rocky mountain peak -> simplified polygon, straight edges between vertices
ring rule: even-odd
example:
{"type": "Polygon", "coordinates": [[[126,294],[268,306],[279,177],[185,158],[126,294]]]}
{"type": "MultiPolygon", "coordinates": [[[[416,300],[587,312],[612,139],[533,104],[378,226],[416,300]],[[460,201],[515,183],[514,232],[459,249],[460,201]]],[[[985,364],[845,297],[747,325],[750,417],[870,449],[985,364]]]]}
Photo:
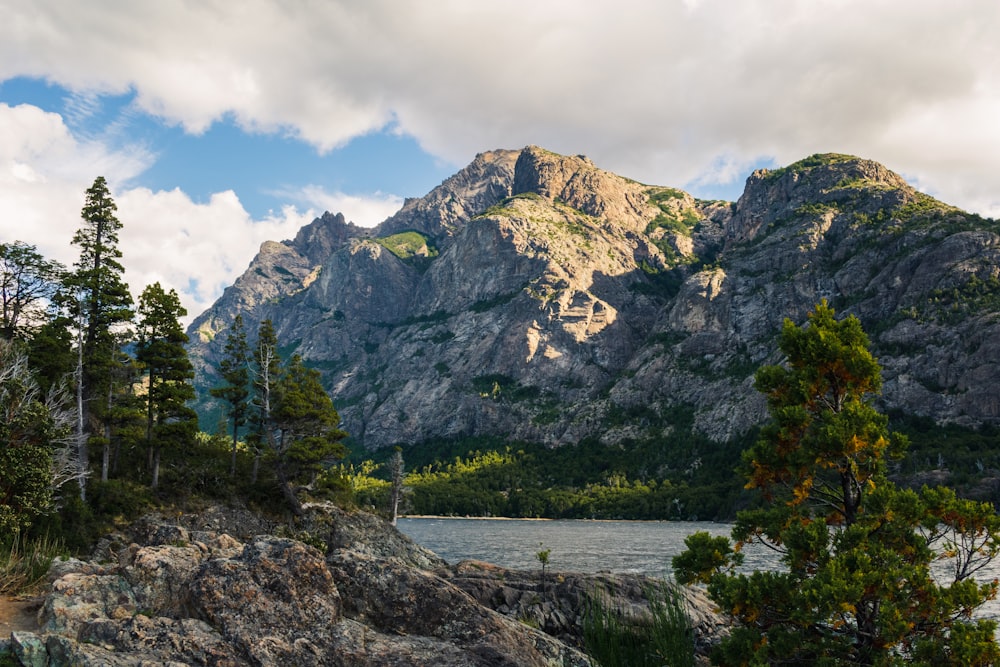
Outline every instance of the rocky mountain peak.
{"type": "Polygon", "coordinates": [[[328,212],[301,228],[292,241],[287,245],[315,266],[322,264],[330,255],[333,251],[345,244],[350,239],[367,237],[372,231],[347,221],[342,213],[332,214],[328,212]]]}
{"type": "Polygon", "coordinates": [[[559,155],[534,146],[529,146],[521,152],[516,163],[512,194],[516,195],[533,192],[552,202],[561,202],[588,215],[617,223],[638,231],[643,229],[656,215],[656,208],[651,203],[647,187],[598,168],[589,158],[581,155],[570,157],[559,155]]]}
{"type": "Polygon", "coordinates": [[[470,164],[419,199],[407,199],[401,209],[378,226],[375,232],[376,236],[387,236],[406,231],[417,231],[437,240],[443,244],[472,217],[510,196],[515,164],[520,152],[508,150],[496,150],[478,154],[470,164]]]}
{"type": "Polygon", "coordinates": [[[744,193],[737,202],[735,214],[727,227],[727,242],[731,244],[751,240],[764,228],[775,222],[792,217],[804,206],[819,206],[858,199],[859,190],[875,196],[865,205],[871,210],[901,205],[916,193],[899,175],[876,162],[847,155],[831,153],[814,155],[783,168],[771,170],[761,169],[754,171],[747,180],[744,193]]]}
{"type": "Polygon", "coordinates": [[[763,363],[775,363],[775,337],[785,317],[798,321],[823,297],[841,313],[861,317],[885,369],[885,408],[967,426],[1000,422],[1000,403],[986,390],[1000,379],[1000,226],[923,196],[879,163],[839,154],[815,155],[781,169],[754,172],[738,202],[703,202],[676,188],[642,184],[602,170],[585,157],[559,155],[531,145],[519,151],[488,151],[422,198],[411,200],[372,232],[356,229],[331,214],[317,220],[292,242],[269,244],[217,304],[195,321],[193,351],[205,395],[215,381],[213,366],[223,346],[215,337],[241,312],[249,326],[270,317],[284,346],[320,370],[356,446],[370,448],[489,435],[563,446],[591,437],[610,444],[661,440],[681,427],[722,442],[747,432],[765,416],[763,400],[753,389],[752,374],[763,363]]]}

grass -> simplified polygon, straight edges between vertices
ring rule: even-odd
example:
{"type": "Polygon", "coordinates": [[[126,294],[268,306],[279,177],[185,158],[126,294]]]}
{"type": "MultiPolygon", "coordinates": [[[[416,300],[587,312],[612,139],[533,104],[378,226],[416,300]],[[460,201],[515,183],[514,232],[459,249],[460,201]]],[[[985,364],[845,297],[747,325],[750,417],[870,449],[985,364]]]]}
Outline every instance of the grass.
{"type": "Polygon", "coordinates": [[[415,231],[406,231],[386,237],[375,239],[375,242],[383,246],[403,261],[419,256],[432,259],[438,255],[438,250],[425,234],[415,231]]]}
{"type": "Polygon", "coordinates": [[[769,181],[773,181],[788,173],[802,172],[813,168],[841,163],[849,162],[857,159],[856,157],[849,155],[834,153],[826,153],[822,154],[814,154],[806,158],[785,167],[769,170],[765,176],[765,180],[769,181]]]}
{"type": "Polygon", "coordinates": [[[584,642],[587,653],[599,667],[625,667],[682,666],[695,665],[695,650],[693,632],[683,599],[678,589],[671,584],[663,583],[649,588],[645,592],[649,605],[649,616],[636,618],[628,616],[622,609],[609,606],[603,593],[597,592],[589,597],[583,619],[584,642]]]}
{"type": "Polygon", "coordinates": [[[13,595],[29,592],[43,580],[54,558],[62,555],[64,550],[61,543],[45,537],[29,540],[22,536],[15,536],[9,543],[0,548],[0,594],[13,595]]]}

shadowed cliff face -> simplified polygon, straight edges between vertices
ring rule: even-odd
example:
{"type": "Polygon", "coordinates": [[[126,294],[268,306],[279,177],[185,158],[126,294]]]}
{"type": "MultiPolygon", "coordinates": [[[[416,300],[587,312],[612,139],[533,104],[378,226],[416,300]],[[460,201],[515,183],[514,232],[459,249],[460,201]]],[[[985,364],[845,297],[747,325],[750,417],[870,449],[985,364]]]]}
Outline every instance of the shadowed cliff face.
{"type": "Polygon", "coordinates": [[[783,169],[753,173],[739,202],[703,202],[670,187],[644,185],[598,169],[590,160],[531,148],[486,153],[423,198],[412,200],[375,230],[363,230],[329,214],[311,224],[292,242],[265,244],[246,272],[190,329],[203,390],[218,382],[212,371],[232,318],[241,311],[251,330],[265,317],[274,321],[284,350],[297,352],[322,372],[349,434],[362,446],[371,449],[438,438],[495,435],[562,446],[593,436],[609,443],[660,436],[674,428],[674,414],[693,412],[695,428],[720,442],[742,433],[764,418],[764,403],[753,389],[752,374],[760,364],[777,362],[775,339],[785,316],[797,322],[821,299],[862,319],[885,371],[884,408],[970,425],[1000,421],[1000,401],[990,389],[1000,377],[998,225],[923,196],[878,163],[840,155],[816,155],[783,169]],[[646,415],[640,423],[608,418],[637,407],[646,415]]]}

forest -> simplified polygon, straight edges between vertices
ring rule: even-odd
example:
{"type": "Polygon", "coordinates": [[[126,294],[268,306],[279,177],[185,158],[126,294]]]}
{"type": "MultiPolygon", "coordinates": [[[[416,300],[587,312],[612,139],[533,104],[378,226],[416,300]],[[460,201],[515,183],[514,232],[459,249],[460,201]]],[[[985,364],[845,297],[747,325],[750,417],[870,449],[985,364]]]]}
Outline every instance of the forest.
{"type": "Polygon", "coordinates": [[[263,507],[280,507],[292,516],[301,513],[303,494],[347,500],[335,466],[346,454],[338,415],[315,370],[306,367],[298,357],[282,358],[272,329],[264,322],[255,341],[248,342],[234,323],[231,353],[241,359],[219,369],[227,383],[214,392],[231,406],[232,432],[211,435],[201,432],[192,406],[194,370],[184,345],[189,341],[179,320],[186,315],[176,291],[154,283],[143,288],[136,302],[123,278],[124,266],[118,239],[122,226],[105,179],[99,176],[86,192],[80,228],[69,242],[79,250],[79,259],[69,268],[43,257],[35,247],[18,241],[0,243],[0,294],[3,303],[0,336],[0,533],[2,584],[5,589],[20,586],[19,567],[30,579],[36,561],[53,555],[85,551],[104,532],[153,508],[191,508],[202,502],[225,501],[263,507]]]}

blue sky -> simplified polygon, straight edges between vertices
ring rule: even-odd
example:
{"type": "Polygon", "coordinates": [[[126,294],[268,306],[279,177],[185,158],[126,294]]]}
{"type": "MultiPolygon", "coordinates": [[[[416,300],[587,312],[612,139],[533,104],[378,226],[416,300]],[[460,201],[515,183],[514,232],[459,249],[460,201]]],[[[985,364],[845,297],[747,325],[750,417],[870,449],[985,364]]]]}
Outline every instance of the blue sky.
{"type": "Polygon", "coordinates": [[[817,152],[843,152],[878,160],[923,190],[960,207],[994,217],[1000,213],[1000,4],[992,0],[636,0],[579,2],[567,0],[367,0],[265,0],[134,3],[112,1],[0,0],[0,216],[0,241],[23,240],[69,265],[76,256],[69,240],[78,225],[84,191],[98,174],[107,178],[119,207],[126,277],[136,293],[155,280],[177,289],[193,318],[245,269],[262,241],[285,239],[327,209],[362,224],[374,225],[399,208],[404,197],[421,196],[485,150],[535,144],[560,153],[588,155],[598,166],[644,182],[683,188],[702,198],[736,199],[752,168],[783,165],[817,152]]]}
{"type": "Polygon", "coordinates": [[[386,128],[353,138],[340,148],[323,152],[306,142],[281,132],[267,133],[247,132],[224,115],[203,132],[195,135],[134,107],[135,93],[96,95],[82,102],[79,96],[60,86],[35,78],[17,77],[0,83],[0,102],[12,106],[25,103],[60,115],[74,135],[106,142],[111,147],[141,146],[151,154],[148,167],[118,187],[145,187],[154,190],[181,189],[197,202],[206,203],[213,193],[234,189],[248,212],[258,219],[290,203],[311,204],[295,194],[306,185],[320,186],[329,191],[362,196],[377,192],[399,196],[421,196],[457,170],[458,166],[436,158],[421,149],[415,140],[386,128]]]}

